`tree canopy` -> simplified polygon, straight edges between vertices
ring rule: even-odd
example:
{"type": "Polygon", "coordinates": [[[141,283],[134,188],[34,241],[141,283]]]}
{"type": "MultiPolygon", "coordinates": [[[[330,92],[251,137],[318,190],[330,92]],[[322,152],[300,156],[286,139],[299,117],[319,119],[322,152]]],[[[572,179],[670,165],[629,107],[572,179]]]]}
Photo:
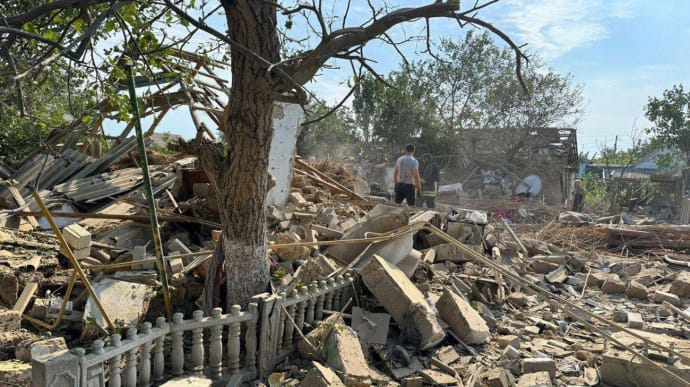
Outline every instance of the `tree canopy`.
{"type": "Polygon", "coordinates": [[[690,160],[690,91],[685,91],[682,84],[678,84],[663,92],[663,97],[650,97],[648,103],[645,108],[645,117],[655,125],[647,129],[647,133],[654,134],[658,142],[668,147],[677,149],[686,155],[686,160],[690,160]]]}

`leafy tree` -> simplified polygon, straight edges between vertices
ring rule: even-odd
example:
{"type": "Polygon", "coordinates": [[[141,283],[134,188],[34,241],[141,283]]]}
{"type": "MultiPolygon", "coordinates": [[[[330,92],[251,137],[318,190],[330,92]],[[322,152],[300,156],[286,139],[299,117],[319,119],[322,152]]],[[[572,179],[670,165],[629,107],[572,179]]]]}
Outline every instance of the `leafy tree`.
{"type": "MultiPolygon", "coordinates": [[[[319,121],[301,127],[297,140],[297,153],[303,157],[312,156],[322,159],[338,159],[358,153],[358,149],[361,142],[356,125],[350,111],[347,107],[342,107],[319,121]]],[[[320,118],[328,114],[331,108],[323,104],[312,102],[308,108],[309,114],[306,120],[320,118]]]]}
{"type": "Polygon", "coordinates": [[[686,92],[681,84],[672,86],[672,89],[664,90],[662,99],[655,97],[650,97],[647,105],[645,108],[645,117],[655,125],[645,131],[655,135],[658,141],[666,146],[680,150],[685,155],[686,161],[690,161],[690,91],[686,92]]]}
{"type": "MultiPolygon", "coordinates": [[[[4,16],[0,34],[14,40],[13,44],[35,44],[43,50],[36,58],[51,61],[61,56],[81,65],[88,63],[88,70],[104,70],[114,75],[105,78],[102,89],[111,90],[123,77],[122,65],[129,61],[136,64],[138,73],[153,77],[152,70],[155,64],[165,68],[168,51],[188,44],[190,34],[201,31],[211,36],[216,47],[230,48],[231,90],[219,129],[222,133],[222,144],[213,144],[200,137],[192,146],[199,154],[201,164],[217,194],[223,231],[216,255],[224,261],[227,292],[226,306],[237,304],[245,305],[253,295],[265,290],[269,281],[269,263],[266,256],[265,199],[269,188],[268,159],[273,132],[272,122],[274,102],[281,101],[306,104],[308,95],[304,87],[325,66],[336,61],[349,61],[359,77],[364,70],[372,71],[363,49],[369,41],[380,39],[393,43],[387,33],[396,26],[421,19],[443,18],[458,21],[460,26],[471,25],[482,27],[496,33],[512,47],[520,60],[524,58],[518,46],[493,25],[477,17],[477,12],[495,2],[473,3],[461,10],[458,0],[436,1],[423,5],[396,9],[383,2],[366,2],[373,14],[355,22],[350,7],[323,6],[322,2],[270,1],[258,0],[236,1],[184,1],[172,0],[148,1],[89,0],[40,2],[27,11],[17,6],[22,1],[12,0],[4,16]],[[124,36],[116,50],[109,49],[103,62],[89,63],[86,53],[105,37],[111,37],[116,33],[124,36]],[[168,27],[176,25],[189,26],[188,33],[182,38],[169,39],[168,27]],[[216,29],[208,24],[211,16],[223,14],[226,25],[216,29]],[[298,23],[304,27],[301,34],[292,28],[298,23]],[[286,23],[279,27],[279,12],[286,23]]],[[[111,103],[126,102],[125,95],[110,93],[111,103]]],[[[39,61],[32,63],[27,71],[34,72],[41,66],[39,61]]],[[[3,80],[12,83],[20,78],[15,76],[3,80]]],[[[127,110],[122,106],[122,119],[127,119],[127,110]]]]}

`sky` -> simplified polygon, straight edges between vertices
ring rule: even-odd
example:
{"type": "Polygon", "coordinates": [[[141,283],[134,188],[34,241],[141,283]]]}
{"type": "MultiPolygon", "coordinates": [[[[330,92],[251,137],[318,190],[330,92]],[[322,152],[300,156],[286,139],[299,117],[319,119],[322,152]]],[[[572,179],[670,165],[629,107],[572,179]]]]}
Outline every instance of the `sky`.
{"type": "MultiPolygon", "coordinates": [[[[482,10],[477,16],[507,33],[518,44],[526,44],[527,54],[540,56],[549,68],[562,74],[572,73],[575,83],[583,84],[584,114],[577,126],[579,151],[593,154],[605,146],[612,146],[617,135],[619,148],[629,148],[634,138],[644,137],[644,129],[651,125],[644,117],[644,108],[650,96],[661,96],[664,91],[679,83],[690,85],[690,1],[678,0],[652,1],[632,0],[503,0],[482,10]]],[[[353,74],[346,63],[331,62],[332,69],[325,70],[306,86],[316,95],[334,105],[349,91],[345,82],[353,74]]],[[[392,48],[376,40],[368,45],[365,52],[378,72],[384,74],[399,66],[400,57],[392,48]]],[[[195,135],[186,109],[178,109],[163,121],[159,129],[189,137],[195,135]]],[[[454,21],[436,20],[431,23],[431,35],[434,40],[443,37],[463,38],[466,28],[461,30],[454,21]]],[[[425,34],[425,23],[418,21],[395,28],[390,35],[396,39],[425,34]]],[[[366,1],[353,0],[348,26],[355,25],[369,15],[366,1]]],[[[424,42],[417,41],[405,44],[402,49],[408,59],[423,59],[424,42]]],[[[299,36],[308,37],[308,29],[297,19],[291,32],[299,36]]],[[[400,7],[431,3],[410,0],[397,0],[400,7]]],[[[211,19],[208,23],[223,29],[223,16],[211,19]]],[[[118,132],[111,123],[106,127],[109,132],[118,132]]],[[[474,1],[461,1],[463,10],[474,1]]],[[[498,46],[506,45],[496,37],[498,46]]]]}

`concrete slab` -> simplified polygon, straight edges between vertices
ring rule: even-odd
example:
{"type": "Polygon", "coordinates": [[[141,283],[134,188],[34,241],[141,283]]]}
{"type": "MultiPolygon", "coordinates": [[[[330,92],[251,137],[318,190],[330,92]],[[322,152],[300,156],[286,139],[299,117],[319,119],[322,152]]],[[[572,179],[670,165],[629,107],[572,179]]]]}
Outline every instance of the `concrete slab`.
{"type": "Polygon", "coordinates": [[[339,325],[333,329],[326,343],[325,352],[326,363],[334,369],[343,373],[343,379],[346,385],[365,385],[371,381],[369,366],[362,350],[360,342],[356,332],[351,328],[344,325],[339,325]]]}
{"type": "MultiPolygon", "coordinates": [[[[125,326],[139,323],[141,318],[146,314],[152,293],[150,286],[136,283],[115,280],[108,278],[92,284],[95,292],[106,312],[113,321],[116,319],[122,321],[125,326]]],[[[103,317],[100,311],[91,297],[89,297],[84,310],[84,322],[88,321],[92,317],[99,326],[106,328],[107,326],[103,317]]]]}
{"type": "Polygon", "coordinates": [[[446,336],[442,328],[434,310],[417,287],[407,277],[403,271],[389,263],[384,259],[375,255],[362,269],[360,273],[364,283],[380,302],[405,333],[414,335],[415,331],[421,338],[421,346],[424,350],[437,344],[446,336]]]}
{"type": "Polygon", "coordinates": [[[446,289],[441,297],[436,303],[436,307],[442,320],[446,322],[450,327],[451,331],[467,344],[479,344],[484,343],[490,334],[489,328],[484,320],[479,314],[467,301],[450,290],[446,289]]]}

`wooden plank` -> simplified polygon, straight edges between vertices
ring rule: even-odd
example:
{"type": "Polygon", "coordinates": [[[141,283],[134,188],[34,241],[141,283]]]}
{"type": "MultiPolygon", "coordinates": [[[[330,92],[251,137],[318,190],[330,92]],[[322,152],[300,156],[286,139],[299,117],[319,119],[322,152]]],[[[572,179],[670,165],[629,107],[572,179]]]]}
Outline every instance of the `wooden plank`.
{"type": "Polygon", "coordinates": [[[32,298],[38,288],[38,283],[34,282],[29,282],[24,288],[20,296],[14,306],[12,310],[23,314],[32,298]]]}
{"type": "MultiPolygon", "coordinates": [[[[17,188],[13,186],[9,186],[8,190],[14,199],[18,206],[18,208],[23,208],[19,212],[27,212],[27,209],[22,207],[26,205],[26,203],[23,198],[21,194],[17,188]]],[[[28,216],[27,219],[30,225],[29,230],[33,229],[35,227],[39,227],[39,224],[35,217],[32,216],[28,216]]],[[[20,226],[21,229],[21,223],[20,226]]]]}

